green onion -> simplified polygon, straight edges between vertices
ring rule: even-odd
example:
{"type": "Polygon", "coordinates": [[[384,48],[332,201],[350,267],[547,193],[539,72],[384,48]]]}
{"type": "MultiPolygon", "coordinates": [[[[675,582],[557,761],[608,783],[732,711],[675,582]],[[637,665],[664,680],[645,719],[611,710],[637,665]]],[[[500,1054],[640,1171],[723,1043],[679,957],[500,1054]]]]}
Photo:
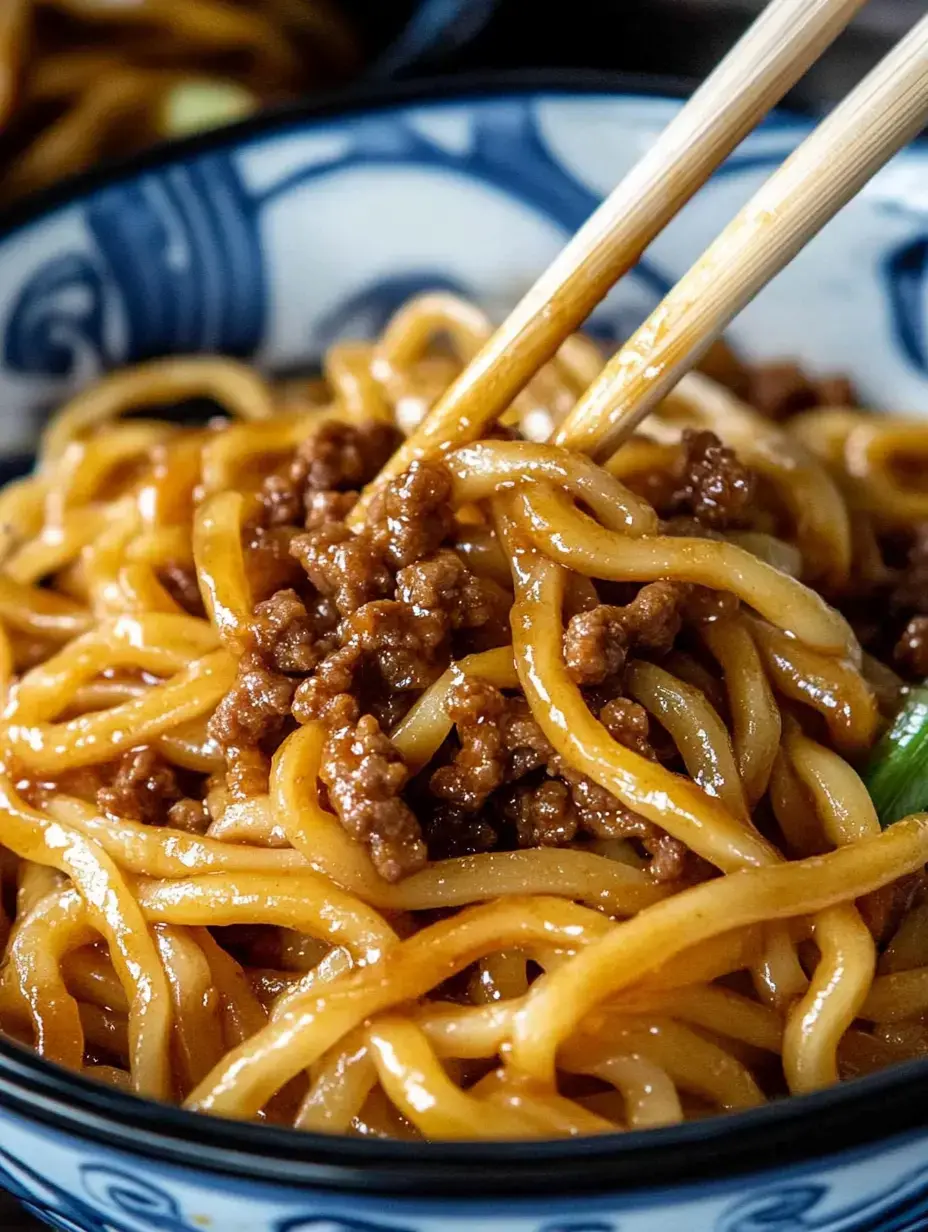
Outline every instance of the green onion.
{"type": "Polygon", "coordinates": [[[258,100],[251,92],[232,82],[207,79],[190,79],[175,86],[168,91],[162,103],[158,126],[160,134],[165,137],[180,137],[210,130],[242,118],[254,112],[258,105],[258,100]]]}
{"type": "Polygon", "coordinates": [[[864,775],[864,780],[876,808],[881,825],[885,827],[904,817],[928,808],[928,684],[909,689],[905,700],[892,725],[875,747],[864,775]]]}

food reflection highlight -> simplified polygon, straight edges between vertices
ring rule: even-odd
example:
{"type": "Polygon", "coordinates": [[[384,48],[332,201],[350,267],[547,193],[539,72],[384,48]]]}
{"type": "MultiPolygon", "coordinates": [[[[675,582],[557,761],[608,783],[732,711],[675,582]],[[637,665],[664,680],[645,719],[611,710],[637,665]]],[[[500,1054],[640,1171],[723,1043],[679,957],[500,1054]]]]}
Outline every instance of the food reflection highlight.
{"type": "Polygon", "coordinates": [[[570,338],[489,433],[377,484],[379,474],[490,332],[477,308],[437,293],[406,304],[379,341],[333,346],[320,377],[270,383],[237,362],[208,357],[157,361],[106,378],[60,411],[47,429],[35,472],[0,492],[0,720],[3,914],[2,1031],[54,1062],[125,1090],[220,1115],[333,1133],[455,1139],[556,1137],[672,1124],[812,1090],[928,1052],[928,818],[919,751],[928,729],[928,486],[923,466],[928,426],[860,409],[846,381],[809,379],[787,364],[748,369],[721,345],[604,464],[546,442],[603,364],[591,341],[570,338]],[[366,489],[363,520],[350,515],[366,489]]]}

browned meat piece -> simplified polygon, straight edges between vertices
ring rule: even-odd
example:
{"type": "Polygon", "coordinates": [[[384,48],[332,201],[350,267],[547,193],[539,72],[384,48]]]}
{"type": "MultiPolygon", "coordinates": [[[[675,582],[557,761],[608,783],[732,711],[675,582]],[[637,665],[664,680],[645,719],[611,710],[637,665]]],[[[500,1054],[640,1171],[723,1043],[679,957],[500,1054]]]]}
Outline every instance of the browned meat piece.
{"type": "Polygon", "coordinates": [[[300,723],[322,721],[334,727],[340,727],[357,720],[360,710],[357,699],[352,695],[356,675],[362,663],[363,655],[359,646],[353,644],[335,649],[319,663],[313,675],[300,683],[293,696],[292,715],[300,723]]]}
{"type": "Polygon", "coordinates": [[[324,521],[343,520],[355,499],[355,493],[343,491],[360,487],[374,477],[391,454],[399,438],[395,429],[388,425],[375,423],[360,426],[329,421],[316,428],[298,448],[286,465],[265,479],[259,494],[262,511],[262,524],[268,527],[297,526],[305,521],[308,526],[321,525],[324,521]]]}
{"type": "Polygon", "coordinates": [[[435,553],[454,526],[454,520],[450,500],[452,487],[450,475],[440,463],[422,461],[413,463],[405,473],[389,483],[371,504],[369,515],[376,541],[393,568],[400,569],[435,553]]]}
{"type": "Polygon", "coordinates": [[[356,502],[357,496],[356,492],[322,491],[311,491],[306,493],[305,504],[305,527],[310,530],[331,522],[343,522],[356,502]]]}
{"type": "Polygon", "coordinates": [[[684,844],[670,835],[658,830],[654,835],[642,837],[642,844],[652,857],[648,867],[650,874],[659,882],[675,881],[682,878],[686,869],[688,850],[684,844]]]}
{"type": "Polygon", "coordinates": [[[279,732],[285,717],[289,715],[294,685],[287,677],[270,669],[258,654],[246,654],[240,662],[237,677],[226,697],[220,702],[209,722],[209,733],[224,747],[258,744],[266,738],[279,732]]]}
{"type": "Polygon", "coordinates": [[[173,828],[182,830],[193,834],[204,835],[209,827],[211,819],[205,805],[202,801],[190,798],[184,798],[175,802],[168,810],[168,825],[173,828]]]}
{"type": "Polygon", "coordinates": [[[366,604],[344,620],[339,629],[343,645],[357,647],[372,668],[376,669],[389,689],[393,692],[427,688],[447,666],[449,657],[446,644],[447,624],[444,614],[414,609],[407,604],[394,600],[383,600],[366,604]]]}
{"type": "Polygon", "coordinates": [[[269,599],[257,605],[250,628],[255,648],[280,672],[309,673],[332,647],[326,638],[320,640],[312,618],[305,605],[293,589],[278,591],[269,599]]]}
{"type": "Polygon", "coordinates": [[[913,678],[922,680],[928,677],[928,616],[921,615],[910,618],[894,649],[894,660],[913,678]]]}
{"type": "Polygon", "coordinates": [[[330,802],[345,828],[353,838],[368,845],[375,865],[385,879],[394,882],[424,866],[427,854],[418,821],[400,796],[408,778],[408,772],[399,753],[371,715],[364,715],[358,722],[334,731],[326,743],[319,777],[327,787],[330,802]]]}
{"type": "Polygon", "coordinates": [[[181,798],[181,793],[173,768],[151,747],[144,747],[127,752],[121,757],[112,783],[99,789],[97,793],[97,805],[111,817],[128,819],[154,825],[161,825],[168,821],[168,808],[181,798]]]}
{"type": "Polygon", "coordinates": [[[895,609],[918,614],[928,614],[928,524],[922,523],[915,528],[914,538],[908,553],[906,565],[900,576],[892,596],[892,602],[895,609]]]}
{"type": "Polygon", "coordinates": [[[675,496],[675,504],[680,512],[689,512],[704,525],[717,529],[735,525],[743,520],[753,495],[754,484],[752,473],[742,465],[734,451],[723,445],[713,432],[687,430],[684,434],[681,484],[675,496]]]}
{"type": "Polygon", "coordinates": [[[259,500],[262,511],[261,522],[266,527],[296,526],[301,523],[303,512],[303,494],[300,484],[291,479],[289,473],[274,472],[264,479],[259,494],[259,500]]]}
{"type": "Polygon", "coordinates": [[[320,425],[298,448],[290,468],[290,478],[302,485],[307,494],[324,491],[356,489],[373,479],[395,450],[400,438],[398,431],[391,425],[376,422],[360,425],[329,421],[320,425]]]}
{"type": "Polygon", "coordinates": [[[502,720],[507,761],[506,768],[506,781],[513,782],[532,772],[545,767],[554,754],[552,747],[532,715],[524,697],[506,698],[506,707],[502,720]]]}
{"type": "Polygon", "coordinates": [[[389,596],[393,590],[393,579],[369,533],[365,532],[355,535],[341,523],[327,523],[315,529],[293,537],[289,550],[302,565],[311,582],[322,595],[331,598],[342,615],[349,615],[366,603],[389,596]]]}
{"type": "Polygon", "coordinates": [[[625,608],[601,604],[592,610],[579,613],[570,619],[564,634],[564,653],[566,665],[571,678],[578,684],[584,686],[598,685],[621,672],[625,665],[628,643],[624,618],[625,608]]]}
{"type": "Polygon", "coordinates": [[[656,755],[650,741],[650,726],[648,713],[640,704],[623,697],[618,697],[606,703],[600,712],[599,718],[611,736],[619,743],[650,760],[656,760],[656,755]]]}
{"type": "Polygon", "coordinates": [[[436,770],[430,778],[430,789],[434,795],[471,812],[478,810],[506,778],[506,762],[505,731],[501,721],[506,708],[505,698],[496,688],[476,679],[466,678],[455,686],[448,700],[448,714],[457,727],[460,747],[451,763],[436,770]]]}
{"type": "Polygon", "coordinates": [[[243,799],[267,790],[269,760],[261,745],[280,734],[290,711],[295,682],[271,668],[259,654],[247,653],[240,662],[235,682],[217,707],[208,724],[209,733],[221,747],[226,761],[227,786],[234,799],[243,799]]]}
{"type": "Polygon", "coordinates": [[[563,846],[574,840],[578,827],[578,818],[568,787],[560,779],[550,779],[535,787],[524,787],[517,790],[507,812],[515,826],[517,843],[520,848],[531,848],[541,846],[563,846]]]}
{"type": "Polygon", "coordinates": [[[549,773],[557,773],[568,786],[572,802],[577,814],[579,829],[597,838],[648,837],[660,832],[657,828],[640,815],[627,807],[606,789],[558,758],[549,764],[549,773]]]}
{"type": "Polygon", "coordinates": [[[638,649],[660,655],[671,649],[682,624],[681,607],[691,590],[686,584],[659,581],[643,586],[631,602],[623,606],[602,604],[589,611],[578,613],[569,621],[564,638],[565,661],[571,677],[582,686],[602,685],[606,680],[621,676],[629,650],[638,649]]]}
{"type": "Polygon", "coordinates": [[[852,382],[845,376],[833,374],[820,378],[811,378],[798,366],[789,362],[774,362],[749,369],[745,399],[764,415],[776,421],[784,420],[797,413],[819,406],[858,406],[858,398],[852,382]]]}
{"type": "Polygon", "coordinates": [[[447,614],[449,627],[456,630],[479,628],[500,617],[502,607],[508,608],[508,600],[501,588],[491,581],[480,578],[473,574],[453,551],[445,549],[398,571],[396,597],[414,608],[447,614]]]}
{"type": "Polygon", "coordinates": [[[797,365],[787,362],[772,362],[749,369],[747,400],[764,415],[773,420],[779,421],[799,412],[814,407],[819,401],[813,383],[797,365]]]}
{"type": "Polygon", "coordinates": [[[263,600],[279,590],[299,585],[304,580],[299,565],[290,552],[292,530],[287,527],[268,527],[252,526],[247,528],[243,540],[243,545],[246,568],[253,592],[257,600],[263,600]]]}
{"type": "Polygon", "coordinates": [[[206,615],[194,567],[173,563],[169,563],[159,570],[158,577],[162,584],[174,600],[186,611],[192,615],[202,617],[206,615]]]}
{"type": "Polygon", "coordinates": [[[625,626],[630,644],[636,649],[643,649],[659,655],[670,651],[682,625],[681,606],[690,594],[690,587],[685,583],[658,581],[642,586],[634,600],[623,609],[625,626]]]}
{"type": "Polygon", "coordinates": [[[841,375],[832,375],[817,379],[813,382],[816,398],[816,405],[822,406],[855,407],[859,405],[857,393],[850,379],[841,375]]]}

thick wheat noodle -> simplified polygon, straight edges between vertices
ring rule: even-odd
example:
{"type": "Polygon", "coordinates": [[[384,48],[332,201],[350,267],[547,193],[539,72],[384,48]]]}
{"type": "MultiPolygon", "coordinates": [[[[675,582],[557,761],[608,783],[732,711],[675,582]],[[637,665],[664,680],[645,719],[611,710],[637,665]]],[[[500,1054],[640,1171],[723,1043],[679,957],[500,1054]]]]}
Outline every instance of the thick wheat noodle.
{"type": "Polygon", "coordinates": [[[43,637],[56,642],[66,641],[90,629],[92,624],[91,614],[85,607],[64,595],[34,585],[26,584],[0,573],[0,617],[9,630],[43,637]]]}
{"type": "Polygon", "coordinates": [[[767,532],[732,529],[726,532],[725,537],[728,541],[756,556],[770,566],[798,580],[803,576],[803,560],[801,552],[792,544],[767,532]]]}
{"type": "Polygon", "coordinates": [[[269,419],[275,412],[270,388],[253,368],[226,358],[186,357],[154,360],[109,375],[77,397],[60,410],[44,434],[40,454],[40,465],[45,468],[57,463],[70,443],[91,429],[130,410],[205,397],[212,398],[225,410],[245,420],[269,419]]]}
{"type": "Polygon", "coordinates": [[[789,926],[781,921],[770,921],[764,929],[764,943],[750,969],[754,988],[761,1000],[782,1011],[805,992],[809,982],[798,956],[796,946],[789,926]]]}
{"type": "Polygon", "coordinates": [[[657,520],[652,508],[634,495],[605,470],[586,459],[555,446],[514,441],[492,441],[466,446],[447,456],[445,463],[455,480],[453,497],[458,504],[475,503],[488,498],[506,487],[542,481],[556,485],[578,500],[583,500],[609,530],[634,535],[652,534],[657,530],[657,520]]]}
{"type": "Polygon", "coordinates": [[[288,848],[290,844],[283,827],[275,821],[268,796],[262,794],[243,801],[234,801],[225,805],[216,820],[211,822],[206,837],[227,844],[239,844],[265,848],[288,848]]]}
{"type": "Polygon", "coordinates": [[[68,990],[62,974],[63,959],[72,951],[96,939],[96,934],[89,922],[86,908],[79,895],[72,890],[65,889],[50,893],[35,904],[22,921],[10,946],[8,970],[16,981],[19,994],[28,1009],[34,1030],[36,1051],[47,1059],[79,1071],[83,1065],[84,1035],[77,1003],[68,990]]]}
{"type": "Polygon", "coordinates": [[[48,487],[44,508],[46,528],[62,529],[63,525],[77,510],[98,498],[105,498],[106,482],[117,468],[131,462],[141,465],[148,461],[154,448],[176,436],[179,430],[169,425],[155,421],[112,424],[105,435],[95,437],[91,442],[74,440],[65,449],[55,470],[55,482],[48,487]]]}
{"type": "Polygon", "coordinates": [[[542,483],[516,493],[515,507],[521,526],[538,548],[557,562],[587,576],[612,581],[654,581],[669,577],[730,592],[801,642],[827,655],[848,655],[859,659],[860,650],[844,619],[816,593],[733,544],[722,541],[654,536],[639,538],[621,536],[601,526],[574,506],[569,496],[542,483]]]}
{"type": "Polygon", "coordinates": [[[840,903],[821,911],[815,918],[813,933],[820,955],[807,992],[789,1012],[783,1039],[783,1066],[791,1094],[799,1094],[838,1082],[837,1048],[844,1034],[859,1014],[872,984],[876,963],[875,941],[853,903],[840,903]]]}
{"type": "Polygon", "coordinates": [[[322,1057],[314,1068],[312,1083],[295,1118],[295,1127],[307,1131],[346,1133],[378,1079],[377,1070],[371,1057],[365,1030],[361,1028],[347,1036],[338,1046],[322,1057]]]}
{"type": "MultiPolygon", "coordinates": [[[[0,990],[3,1029],[69,1068],[218,1115],[290,1120],[299,1129],[455,1138],[558,1137],[680,1122],[701,1106],[746,1109],[763,1102],[772,1063],[795,1093],[837,1082],[840,1069],[868,1068],[917,1052],[928,994],[928,931],[912,909],[881,958],[854,902],[922,868],[928,857],[928,819],[912,816],[883,831],[857,769],[901,699],[902,679],[862,653],[846,621],[798,576],[851,599],[851,551],[863,585],[889,586],[877,533],[911,526],[879,503],[900,450],[928,440],[907,423],[876,430],[864,414],[807,416],[775,427],[705,378],[689,379],[606,465],[535,439],[560,421],[602,363],[591,344],[570,339],[503,414],[530,439],[463,442],[473,425],[456,434],[443,458],[458,522],[442,539],[474,572],[513,594],[511,647],[495,629],[458,629],[450,595],[427,617],[444,636],[432,686],[400,696],[402,716],[356,777],[378,823],[393,816],[379,751],[402,757],[411,806],[467,735],[448,715],[453,690],[469,677],[523,697],[556,758],[544,758],[526,721],[524,749],[487,742],[492,798],[472,818],[498,847],[517,843],[510,798],[544,783],[577,836],[566,845],[499,849],[434,861],[390,884],[332,809],[319,777],[337,761],[324,723],[277,720],[278,699],[306,673],[279,667],[292,647],[326,653],[339,642],[288,552],[290,508],[316,509],[290,457],[310,460],[319,429],[321,468],[361,456],[371,422],[412,430],[489,334],[484,316],[444,292],[409,304],[378,342],[340,342],[323,360],[324,380],[272,388],[248,369],[219,359],[156,362],[111,378],[71,403],[48,431],[38,476],[0,492],[0,689],[5,696],[0,825],[17,893],[0,990]],[[661,655],[632,629],[615,671],[596,616],[578,628],[611,672],[602,686],[578,688],[565,665],[565,622],[655,581],[695,584],[736,597],[718,620],[682,605],[683,634],[661,655]],[[763,479],[742,523],[695,538],[671,534],[687,500],[719,494],[727,476],[700,472],[679,439],[686,426],[712,429],[763,479]],[[257,723],[255,761],[271,756],[271,778],[235,800],[226,777],[227,735],[238,710],[257,723]],[[635,701],[650,714],[652,758],[625,746],[595,715],[615,698],[635,701]],[[197,428],[120,417],[204,396],[243,422],[197,428]],[[282,599],[253,637],[255,600],[292,585],[308,610],[282,599]],[[662,864],[664,834],[686,846],[679,873],[662,864]],[[255,671],[236,676],[246,650],[255,671]],[[616,800],[599,813],[599,788],[616,800]]],[[[388,502],[362,543],[376,553],[405,526],[388,502]]],[[[381,699],[371,659],[353,691],[362,713],[381,699]]],[[[398,612],[376,578],[372,626],[398,612]]],[[[444,587],[446,556],[433,574],[430,548],[415,564],[444,587]]],[[[436,478],[403,489],[414,503],[436,478]]],[[[444,819],[422,818],[428,844],[444,819]]],[[[444,533],[445,509],[423,515],[444,533]]]]}
{"type": "Polygon", "coordinates": [[[241,536],[241,527],[244,501],[240,493],[223,491],[210,497],[196,512],[193,528],[193,556],[200,588],[206,610],[221,642],[233,652],[242,652],[247,636],[247,628],[253,612],[254,602],[245,565],[241,536]]]}
{"type": "Polygon", "coordinates": [[[243,970],[236,960],[218,945],[207,928],[198,928],[191,929],[191,935],[205,956],[211,970],[213,982],[220,999],[223,1019],[226,1048],[238,1047],[267,1025],[268,1015],[254,993],[243,970]]]}
{"type": "Polygon", "coordinates": [[[532,942],[561,943],[571,947],[587,945],[611,926],[601,915],[564,900],[538,897],[530,898],[512,897],[467,909],[451,919],[429,926],[393,947],[378,965],[342,976],[319,989],[289,1000],[288,1008],[242,1048],[232,1051],[189,1099],[188,1106],[224,1115],[249,1116],[262,1107],[269,1097],[305,1066],[311,1065],[350,1030],[377,1012],[416,998],[489,951],[523,946],[532,942]]]}
{"type": "Polygon", "coordinates": [[[483,1100],[458,1088],[447,1076],[421,1030],[407,1018],[385,1016],[374,1020],[367,1032],[371,1055],[381,1083],[391,1100],[412,1123],[427,1136],[448,1139],[507,1138],[529,1138],[543,1135],[530,1116],[495,1102],[491,1112],[483,1100]]]}
{"type": "Polygon", "coordinates": [[[879,718],[875,695],[856,665],[848,660],[820,653],[807,646],[799,645],[780,630],[763,621],[746,617],[766,669],[776,689],[789,699],[806,704],[819,711],[827,725],[831,736],[840,751],[852,753],[864,751],[872,745],[879,718]]]}
{"type": "Polygon", "coordinates": [[[47,802],[47,810],[50,815],[98,842],[126,872],[158,878],[173,879],[212,873],[258,873],[274,874],[309,872],[309,867],[304,857],[294,850],[247,846],[194,835],[166,827],[155,827],[131,820],[102,817],[98,809],[78,799],[70,797],[55,797],[47,802]]]}
{"type": "Polygon", "coordinates": [[[748,824],[749,813],[728,731],[718,714],[702,692],[653,663],[638,661],[629,665],[625,680],[629,695],[645,707],[671,735],[694,782],[711,796],[718,798],[733,816],[748,824]]]}
{"type": "Polygon", "coordinates": [[[56,717],[66,705],[71,693],[101,673],[116,668],[137,668],[158,676],[172,675],[182,670],[192,657],[204,656],[217,647],[216,633],[207,623],[194,617],[148,614],[140,616],[122,616],[104,620],[23,676],[16,685],[6,717],[25,723],[40,723],[56,717]]]}
{"type": "Polygon", "coordinates": [[[577,1101],[568,1099],[555,1092],[542,1092],[520,1081],[502,1066],[485,1075],[467,1091],[493,1109],[500,1108],[515,1111],[518,1115],[527,1117],[544,1137],[570,1137],[614,1131],[617,1127],[615,1123],[577,1101]]]}
{"type": "Polygon", "coordinates": [[[152,687],[145,695],[107,710],[84,715],[60,723],[8,724],[4,734],[7,748],[24,766],[40,774],[53,774],[69,768],[98,764],[131,747],[151,741],[178,725],[213,709],[232,684],[235,674],[235,663],[223,649],[203,657],[177,673],[166,683],[152,687]]]}
{"type": "Polygon", "coordinates": [[[772,768],[780,744],[781,726],[780,711],[769,685],[754,642],[741,620],[736,617],[701,625],[700,635],[723,670],[732,726],[732,737],[741,780],[748,803],[753,806],[767,789],[772,768]]]}
{"type": "Polygon", "coordinates": [[[928,437],[924,424],[918,421],[888,417],[886,422],[875,423],[861,422],[852,428],[844,443],[843,459],[855,498],[882,524],[890,526],[907,526],[928,518],[928,495],[916,488],[904,486],[894,474],[891,464],[894,458],[911,461],[928,455],[928,437]]]}
{"type": "Polygon", "coordinates": [[[214,990],[212,972],[202,950],[188,930],[165,924],[156,924],[152,931],[170,988],[174,1019],[174,1054],[181,1097],[194,1088],[219,1061],[222,1049],[218,998],[214,990]]]}
{"type": "Polygon", "coordinates": [[[109,526],[132,513],[131,502],[118,501],[109,506],[98,505],[78,508],[70,512],[65,526],[46,529],[14,550],[6,560],[4,569],[7,576],[14,581],[26,586],[38,585],[44,579],[62,570],[96,542],[109,526]]]}
{"type": "Polygon", "coordinates": [[[274,877],[267,873],[208,873],[183,880],[137,879],[133,887],[140,910],[149,921],[195,926],[219,927],[237,924],[273,924],[303,932],[337,944],[344,944],[356,958],[374,964],[396,941],[395,933],[374,910],[313,874],[292,872],[274,877]]]}
{"type": "Polygon", "coordinates": [[[775,817],[785,840],[784,847],[791,856],[804,856],[817,853],[825,848],[820,821],[808,792],[798,777],[787,754],[781,744],[772,768],[769,789],[769,799],[775,817]]]}
{"type": "Polygon", "coordinates": [[[677,1086],[708,1099],[719,1107],[733,1109],[755,1107],[767,1102],[746,1067],[722,1048],[681,1023],[657,1016],[625,1019],[610,1016],[606,1030],[602,1037],[582,1029],[576,1040],[566,1045],[559,1055],[559,1063],[566,1069],[586,1069],[599,1058],[637,1053],[661,1067],[677,1086]]]}
{"type": "Polygon", "coordinates": [[[642,1129],[670,1125],[684,1121],[684,1115],[679,1096],[673,1081],[666,1071],[651,1059],[635,1053],[614,1055],[591,1065],[585,1072],[614,1086],[621,1093],[629,1128],[642,1129]]]}
{"type": "Polygon", "coordinates": [[[589,1010],[683,947],[716,934],[723,924],[729,928],[769,919],[780,919],[821,911],[873,891],[920,867],[928,857],[928,817],[919,814],[903,821],[879,835],[822,856],[761,869],[749,869],[683,892],[638,914],[534,987],[526,1008],[517,1016],[511,1043],[511,1064],[546,1084],[551,1082],[556,1049],[589,1010]]]}
{"type": "Polygon", "coordinates": [[[123,988],[107,954],[95,945],[80,948],[67,955],[63,964],[63,972],[67,989],[80,1001],[97,1005],[125,1015],[128,1011],[128,1005],[123,988]]]}
{"type": "Polygon", "coordinates": [[[875,979],[859,1012],[861,1018],[875,1022],[895,1022],[919,1018],[928,1011],[928,967],[924,966],[879,976],[875,979]]]}
{"type": "Polygon", "coordinates": [[[875,808],[862,780],[852,766],[831,750],[804,735],[796,722],[787,723],[784,744],[796,774],[807,789],[815,802],[826,838],[833,846],[852,842],[880,833],[880,825],[875,808]]]}
{"type": "Polygon", "coordinates": [[[112,859],[96,843],[61,823],[42,819],[20,801],[8,780],[0,778],[0,813],[5,845],[21,858],[52,865],[68,875],[80,893],[87,910],[89,923],[106,941],[131,1007],[129,1011],[133,1086],[140,1093],[166,1098],[170,1089],[168,1042],[171,1020],[169,994],[162,966],[137,902],[112,859]]]}
{"type": "Polygon", "coordinates": [[[577,686],[570,679],[561,655],[564,572],[559,566],[533,555],[528,566],[515,565],[517,576],[517,596],[512,615],[514,655],[525,695],[536,721],[549,740],[566,759],[619,798],[623,804],[656,823],[723,871],[777,861],[777,853],[748,822],[741,822],[691,781],[668,771],[613,740],[589,710],[577,686]]]}

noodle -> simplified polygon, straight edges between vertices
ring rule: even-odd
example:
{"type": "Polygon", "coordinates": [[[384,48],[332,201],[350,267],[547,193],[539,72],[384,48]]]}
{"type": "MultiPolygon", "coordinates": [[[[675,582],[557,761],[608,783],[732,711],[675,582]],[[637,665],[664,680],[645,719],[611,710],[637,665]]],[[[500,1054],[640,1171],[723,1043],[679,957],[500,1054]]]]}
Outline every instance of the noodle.
{"type": "Polygon", "coordinates": [[[215,0],[146,0],[132,5],[100,5],[89,0],[4,0],[0,21],[0,135],[6,136],[5,162],[10,163],[2,194],[6,200],[46,186],[61,176],[145,147],[157,140],[201,130],[244,117],[265,104],[300,98],[308,88],[332,87],[348,81],[360,64],[355,37],[329,0],[290,5],[284,0],[265,0],[255,5],[215,0]]]}
{"type": "MultiPolygon", "coordinates": [[[[491,437],[449,422],[444,394],[491,333],[482,312],[442,292],[406,304],[378,341],[337,343],[316,378],[276,384],[220,358],[155,361],[109,377],[64,408],[47,429],[36,473],[0,492],[0,834],[12,916],[1,928],[0,1025],[67,1069],[201,1112],[337,1134],[382,1133],[405,1138],[532,1139],[644,1129],[809,1091],[924,1051],[928,992],[928,818],[889,811],[871,776],[901,707],[923,705],[916,681],[928,675],[917,467],[928,454],[928,429],[825,407],[776,424],[704,375],[687,379],[604,466],[547,439],[602,369],[593,344],[571,338],[509,406],[491,437]],[[160,406],[208,397],[228,416],[205,429],[157,418],[160,406]],[[403,471],[399,429],[444,442],[444,451],[403,471]]],[[[252,38],[248,23],[207,30],[199,7],[186,28],[194,40],[252,38]]],[[[93,67],[90,58],[67,63],[62,93],[93,67]]]]}

